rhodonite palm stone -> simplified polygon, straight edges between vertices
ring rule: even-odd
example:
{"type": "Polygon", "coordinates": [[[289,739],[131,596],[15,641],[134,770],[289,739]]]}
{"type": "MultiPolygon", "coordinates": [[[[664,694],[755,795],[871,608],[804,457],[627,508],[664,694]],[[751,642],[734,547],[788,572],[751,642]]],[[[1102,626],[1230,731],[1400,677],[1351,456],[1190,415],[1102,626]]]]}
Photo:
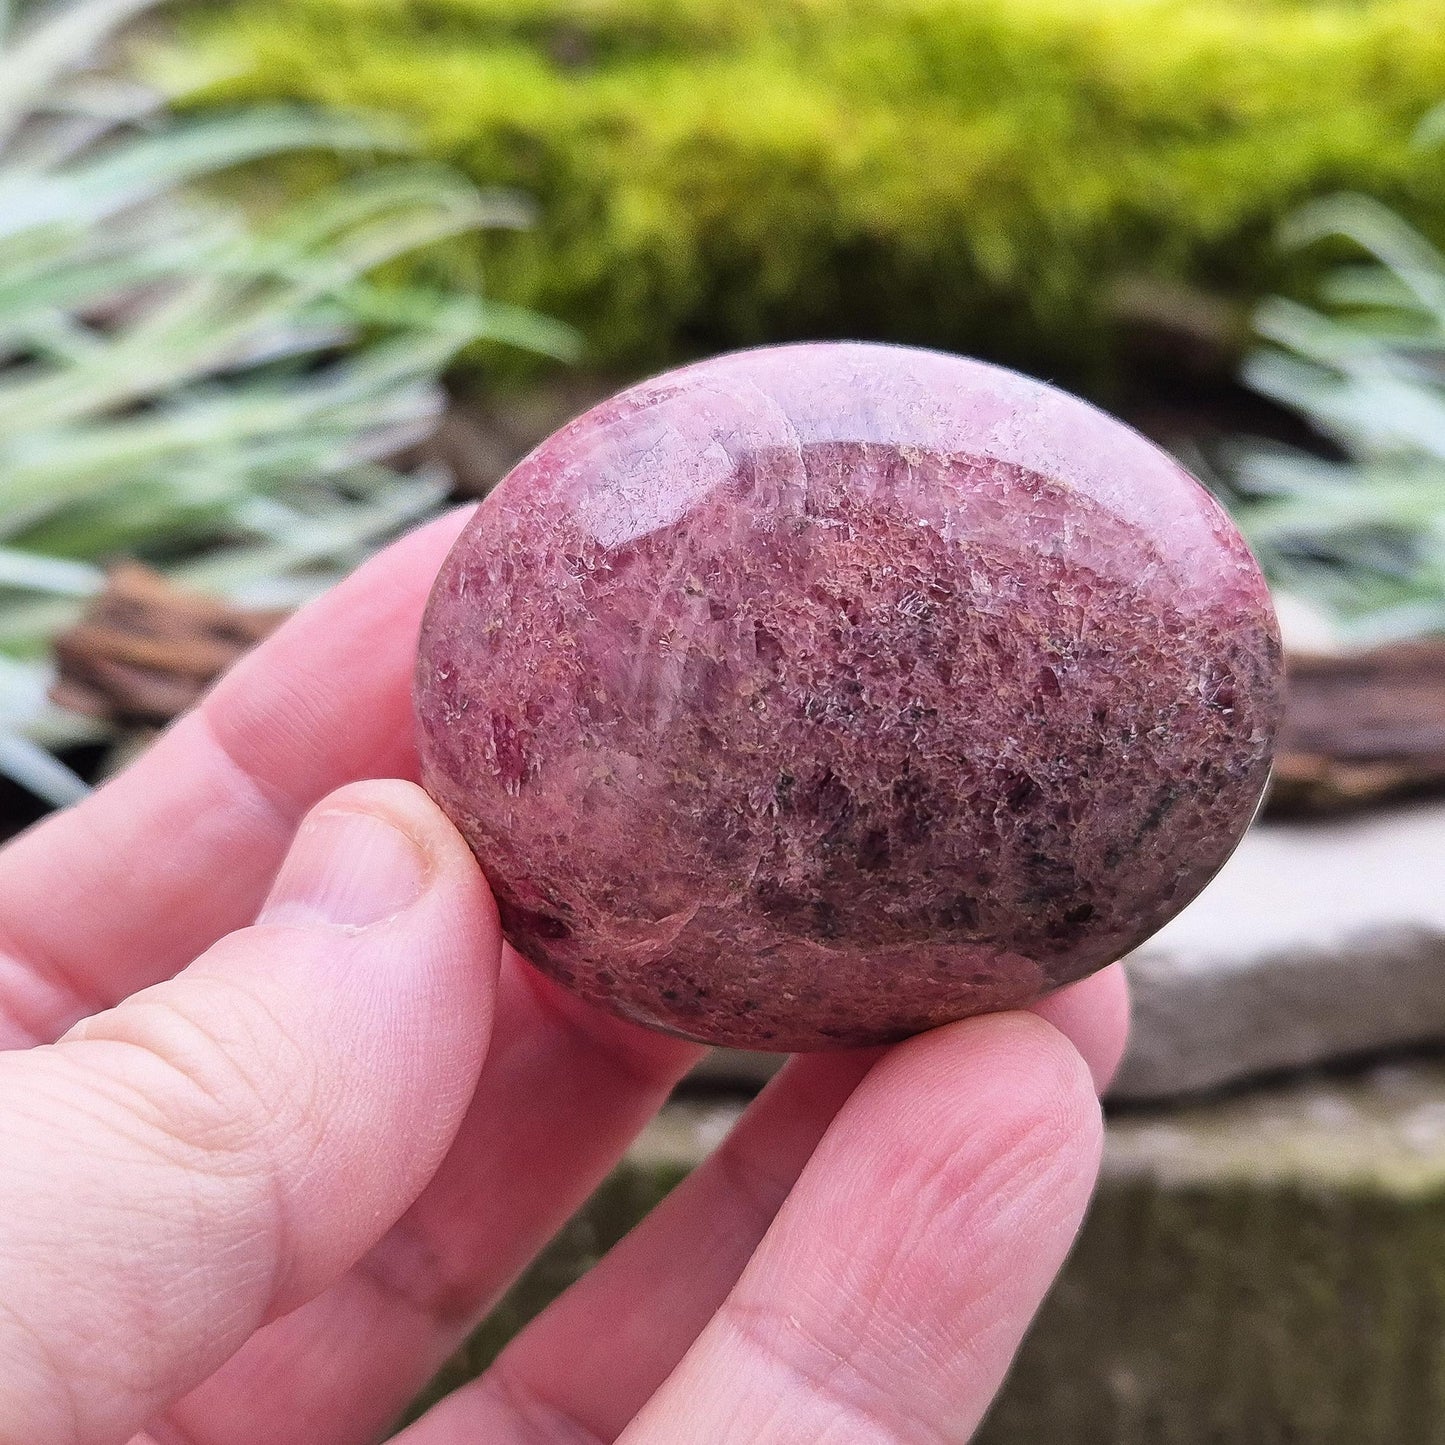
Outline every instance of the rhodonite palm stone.
{"type": "Polygon", "coordinates": [[[1220,507],[1173,459],[1123,425],[1065,392],[990,365],[926,351],[858,344],[809,344],[726,355],[632,387],[563,428],[524,460],[484,502],[439,573],[423,626],[417,684],[425,783],[467,837],[496,893],[507,937],[527,960],[586,999],[636,1021],[710,1043],[795,1051],[891,1040],[968,1014],[1020,1005],[1121,957],[1185,905],[1221,865],[1251,819],[1266,779],[1280,704],[1280,647],[1270,599],[1255,562],[1220,507]]]}

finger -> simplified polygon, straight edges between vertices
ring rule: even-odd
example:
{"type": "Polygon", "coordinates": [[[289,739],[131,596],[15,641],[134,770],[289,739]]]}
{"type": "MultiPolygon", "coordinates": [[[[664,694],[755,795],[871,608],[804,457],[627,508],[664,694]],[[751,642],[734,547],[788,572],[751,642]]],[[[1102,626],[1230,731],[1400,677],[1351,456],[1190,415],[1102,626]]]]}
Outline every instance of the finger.
{"type": "Polygon", "coordinates": [[[56,1045],[0,1056],[0,1413],[8,1437],[36,1445],[128,1439],[159,1408],[210,1373],[258,1327],[320,1292],[369,1249],[419,1193],[454,1139],[485,1051],[500,940],[495,912],[467,846],[425,795],[408,783],[356,784],[326,800],[305,822],[256,926],[229,935],[176,977],[82,1023],[56,1045]]]}
{"type": "Polygon", "coordinates": [[[331,1292],[259,1333],[226,1367],[173,1409],[167,1417],[190,1445],[336,1445],[375,1438],[398,1415],[493,1302],[595,1188],[701,1051],[691,1044],[649,1032],[596,1011],[552,986],[506,950],[488,1060],[455,1146],[427,1189],[391,1234],[331,1292]]]}
{"type": "Polygon", "coordinates": [[[421,614],[433,576],[467,516],[456,513],[418,531],[380,554],[337,588],[304,609],[230,672],[198,709],[177,723],[139,761],[79,806],[51,818],[0,853],[0,1049],[51,1041],[76,1020],[173,974],[221,935],[253,918],[302,814],[327,792],[357,778],[416,775],[410,681],[421,614]]]}
{"type": "Polygon", "coordinates": [[[676,1370],[620,1438],[633,1444],[775,1445],[845,1439],[851,1442],[966,1441],[980,1421],[1028,1324],[1075,1236],[1096,1173],[1101,1140],[1100,1112],[1087,1069],[1077,1052],[1050,1025],[1026,1014],[1005,1014],[949,1026],[900,1046],[877,1064],[839,1113],[737,1284],[676,1370]]]}
{"type": "MultiPolygon", "coordinates": [[[[875,1051],[796,1058],[762,1094],[716,1152],[668,1196],[648,1218],[517,1338],[486,1375],[434,1411],[428,1429],[500,1441],[512,1439],[527,1418],[564,1420],[583,1437],[611,1441],[667,1377],[732,1288],[834,1116],[880,1053],[875,1051]],[[597,1321],[608,1321],[605,1343],[597,1340],[597,1321]]],[[[1122,1049],[1127,1003],[1120,978],[1111,970],[1081,983],[1049,1001],[1056,1026],[1067,1031],[1097,1078],[1106,1077],[1122,1049]]]]}
{"type": "MultiPolygon", "coordinates": [[[[490,1059],[456,1149],[402,1226],[336,1289],[259,1334],[217,1375],[174,1409],[172,1419],[196,1445],[279,1445],[300,1435],[315,1445],[369,1438],[392,1420],[517,1273],[590,1193],[698,1053],[693,1048],[598,1014],[547,984],[507,950],[490,1059]]],[[[671,1370],[733,1283],[823,1130],[875,1053],[801,1058],[748,1115],[718,1161],[704,1166],[573,1293],[540,1320],[505,1357],[518,1363],[506,1393],[554,1396],[590,1419],[624,1422],[671,1370]],[[595,1344],[598,1318],[619,1322],[604,1351],[595,1344]]],[[[1104,980],[1079,987],[1061,1021],[1098,1049],[1101,1069],[1120,1046],[1108,1037],[1110,988],[1104,980]]]]}
{"type": "MultiPolygon", "coordinates": [[[[171,1416],[195,1445],[266,1445],[304,1438],[313,1445],[370,1438],[394,1418],[515,1275],[588,1195],[697,1054],[695,1049],[596,1013],[545,983],[507,950],[490,1058],[457,1148],[399,1230],[334,1291],[260,1333],[224,1370],[178,1406],[171,1416]]],[[[498,1411],[515,1415],[518,1401],[545,1398],[609,1439],[665,1378],[730,1289],[833,1115],[878,1053],[873,1051],[798,1058],[752,1108],[716,1158],[700,1168],[582,1282],[522,1335],[483,1384],[457,1398],[466,1414],[489,1417],[475,1432],[490,1440],[498,1411]],[[598,1319],[609,1321],[606,1349],[596,1339],[598,1319]]],[[[1122,1046],[1109,1027],[1122,1021],[1110,981],[1102,977],[1078,986],[1060,1020],[1105,1068],[1122,1046]]]]}
{"type": "Polygon", "coordinates": [[[1070,1039],[1088,1064],[1097,1092],[1103,1096],[1122,1059],[1128,1036],[1130,1008],[1127,980],[1122,964],[1114,964],[1091,976],[1048,995],[1032,1006],[1032,1011],[1051,1023],[1070,1039]]]}
{"type": "Polygon", "coordinates": [[[484,1439],[491,1445],[518,1445],[535,1440],[612,1441],[677,1364],[734,1284],[832,1118],[877,1056],[877,1051],[798,1056],[770,1083],[715,1153],[669,1194],[637,1228],[520,1334],[481,1378],[457,1391],[400,1438],[407,1445],[484,1439]]]}

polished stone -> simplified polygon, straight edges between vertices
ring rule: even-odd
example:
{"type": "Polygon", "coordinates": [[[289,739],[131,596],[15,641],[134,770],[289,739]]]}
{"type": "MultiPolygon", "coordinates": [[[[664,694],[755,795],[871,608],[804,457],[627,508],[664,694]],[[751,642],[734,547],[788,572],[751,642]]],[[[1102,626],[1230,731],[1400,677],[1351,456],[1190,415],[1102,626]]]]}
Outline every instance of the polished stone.
{"type": "Polygon", "coordinates": [[[1280,705],[1280,647],[1265,582],[1224,512],[1173,459],[1115,420],[1061,391],[1002,369],[938,353],[860,344],[815,344],[738,353],[674,372],[625,391],[562,429],[519,465],[484,503],[439,574],[424,626],[416,681],[425,782],[469,840],[496,892],[508,936],[527,959],[589,1000],[657,1028],[740,1047],[793,1050],[885,1041],[975,1012],[1019,1005],[1122,956],[1182,908],[1223,863],[1249,822],[1265,782],[1280,705]]]}

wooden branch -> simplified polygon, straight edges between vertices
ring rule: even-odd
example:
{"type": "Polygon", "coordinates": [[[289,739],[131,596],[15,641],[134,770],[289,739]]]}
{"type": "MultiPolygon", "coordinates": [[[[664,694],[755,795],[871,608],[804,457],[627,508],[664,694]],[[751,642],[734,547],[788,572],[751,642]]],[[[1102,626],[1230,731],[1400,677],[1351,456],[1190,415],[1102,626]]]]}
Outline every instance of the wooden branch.
{"type": "Polygon", "coordinates": [[[1276,811],[1333,811],[1445,786],[1445,638],[1398,644],[1342,656],[1296,656],[1290,659],[1286,717],[1277,752],[1269,806],[1276,811]]]}
{"type": "Polygon", "coordinates": [[[105,588],[76,625],[60,635],[53,644],[58,673],[50,695],[57,704],[91,716],[122,724],[164,724],[192,705],[225,669],[278,626],[287,612],[242,609],[213,597],[179,588],[148,566],[127,562],[110,570],[105,588]]]}

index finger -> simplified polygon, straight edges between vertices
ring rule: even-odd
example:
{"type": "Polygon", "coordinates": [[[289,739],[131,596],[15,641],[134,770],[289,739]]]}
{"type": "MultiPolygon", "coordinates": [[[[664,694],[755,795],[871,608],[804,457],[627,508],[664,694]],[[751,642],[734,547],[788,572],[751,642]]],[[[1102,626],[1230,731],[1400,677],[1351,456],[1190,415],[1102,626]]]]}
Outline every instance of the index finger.
{"type": "Polygon", "coordinates": [[[252,921],[300,819],[318,799],[351,780],[417,775],[411,699],[413,661],[422,612],[435,573],[470,514],[470,509],[448,515],[396,542],[327,594],[303,609],[227,675],[200,706],[173,726],[139,761],[78,806],[45,822],[0,852],[0,1049],[51,1041],[80,1019],[175,973],[219,937],[252,921]]]}

